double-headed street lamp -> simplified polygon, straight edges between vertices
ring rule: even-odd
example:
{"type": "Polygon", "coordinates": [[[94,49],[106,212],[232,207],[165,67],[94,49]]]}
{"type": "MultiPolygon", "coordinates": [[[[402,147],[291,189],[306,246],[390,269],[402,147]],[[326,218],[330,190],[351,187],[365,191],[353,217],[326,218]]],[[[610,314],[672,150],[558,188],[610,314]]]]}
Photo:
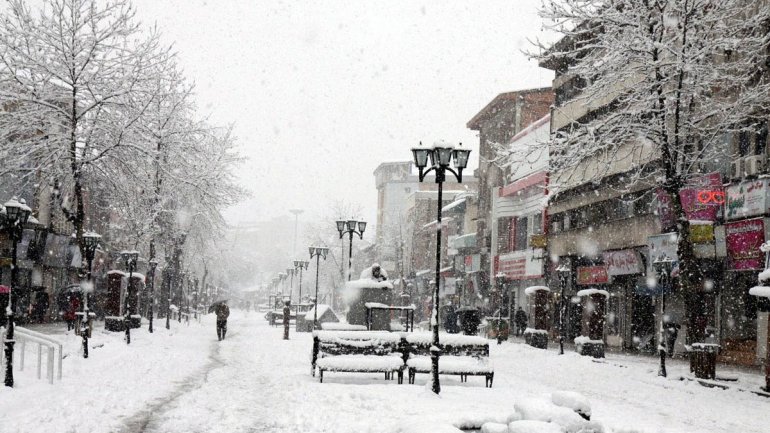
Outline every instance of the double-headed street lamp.
{"type": "Polygon", "coordinates": [[[415,164],[419,171],[419,181],[423,182],[426,175],[432,171],[435,172],[435,182],[438,186],[436,258],[436,269],[432,319],[433,329],[433,344],[431,348],[431,355],[432,365],[431,369],[432,381],[432,391],[437,394],[440,392],[439,371],[440,344],[439,339],[439,287],[441,264],[442,211],[442,201],[443,183],[446,179],[446,171],[452,173],[461,184],[462,180],[462,172],[467,166],[470,149],[456,149],[449,145],[442,143],[438,143],[432,148],[417,147],[412,149],[415,164]],[[454,160],[455,171],[449,165],[454,160]],[[427,166],[430,158],[430,167],[427,166]]]}
{"type": "Polygon", "coordinates": [[[90,336],[91,323],[88,302],[88,294],[94,290],[92,271],[92,265],[101,236],[94,232],[87,232],[82,235],[84,246],[84,250],[87,262],[87,279],[86,288],[82,290],[84,299],[83,318],[81,324],[81,334],[83,342],[83,357],[88,359],[88,339],[90,336]]]}
{"type": "Polygon", "coordinates": [[[154,289],[155,274],[159,261],[154,258],[148,262],[149,266],[150,274],[150,303],[148,315],[149,315],[149,325],[148,329],[150,333],[153,333],[153,329],[154,303],[155,302],[154,289]]]}
{"type": "MultiPolygon", "coordinates": [[[[346,221],[342,220],[336,221],[336,224],[340,239],[342,239],[346,233],[349,235],[349,252],[348,275],[348,282],[351,278],[352,266],[352,245],[353,235],[357,234],[361,240],[367,224],[365,221],[359,221],[351,219],[346,221]]],[[[344,247],[343,249],[343,258],[344,256],[344,247]]]]}
{"type": "MultiPolygon", "coordinates": [[[[314,310],[313,329],[318,329],[317,317],[318,309],[318,293],[319,279],[320,259],[322,256],[325,261],[330,248],[324,247],[319,247],[309,246],[310,260],[315,256],[317,261],[316,278],[315,289],[314,310]]],[[[306,264],[309,262],[305,262],[306,264]]]]}
{"type": "Polygon", "coordinates": [[[652,265],[656,274],[655,288],[656,292],[660,294],[661,303],[659,341],[658,348],[660,359],[658,375],[663,377],[667,376],[665,361],[667,351],[666,346],[666,339],[663,320],[665,313],[665,297],[664,293],[671,284],[671,273],[673,269],[674,260],[664,254],[654,258],[652,265]]]}
{"type": "Polygon", "coordinates": [[[299,292],[298,305],[302,303],[302,278],[303,270],[307,270],[309,266],[309,262],[301,260],[294,260],[295,273],[298,272],[299,274],[299,292]]]}
{"type": "MultiPolygon", "coordinates": [[[[17,257],[17,244],[21,240],[23,233],[23,227],[30,218],[31,210],[25,203],[23,199],[19,201],[15,196],[0,208],[0,225],[3,229],[7,230],[12,241],[12,255],[11,286],[9,295],[7,325],[5,343],[6,368],[5,377],[5,386],[13,387],[14,383],[13,370],[14,332],[14,317],[17,306],[17,299],[16,295],[18,274],[17,257]]],[[[6,306],[0,306],[0,308],[6,308],[6,306]]]]}
{"type": "Polygon", "coordinates": [[[125,334],[126,343],[130,345],[130,331],[131,325],[130,318],[131,320],[130,307],[130,295],[132,283],[133,272],[136,266],[140,252],[132,250],[133,251],[123,251],[120,253],[124,261],[129,272],[128,282],[127,282],[124,306],[125,310],[124,321],[125,330],[126,336],[125,334]]]}

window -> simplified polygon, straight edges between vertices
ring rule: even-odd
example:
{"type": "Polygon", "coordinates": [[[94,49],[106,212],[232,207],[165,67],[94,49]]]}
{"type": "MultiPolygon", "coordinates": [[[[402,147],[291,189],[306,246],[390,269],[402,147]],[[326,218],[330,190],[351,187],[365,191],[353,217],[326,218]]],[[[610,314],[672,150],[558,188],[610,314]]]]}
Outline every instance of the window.
{"type": "Polygon", "coordinates": [[[498,218],[498,252],[503,253],[510,252],[510,240],[511,222],[511,218],[498,218]]]}
{"type": "Polygon", "coordinates": [[[764,155],[767,143],[768,133],[768,126],[766,121],[759,124],[755,138],[755,155],[764,155]]]}
{"type": "Polygon", "coordinates": [[[528,217],[520,217],[515,219],[515,226],[514,241],[513,250],[519,251],[527,248],[528,244],[528,217]]]}
{"type": "Polygon", "coordinates": [[[532,216],[532,234],[542,234],[543,230],[543,215],[540,213],[538,213],[532,216]]]}
{"type": "Polygon", "coordinates": [[[750,155],[750,136],[749,131],[743,130],[739,132],[738,144],[739,156],[744,157],[750,155]]]}

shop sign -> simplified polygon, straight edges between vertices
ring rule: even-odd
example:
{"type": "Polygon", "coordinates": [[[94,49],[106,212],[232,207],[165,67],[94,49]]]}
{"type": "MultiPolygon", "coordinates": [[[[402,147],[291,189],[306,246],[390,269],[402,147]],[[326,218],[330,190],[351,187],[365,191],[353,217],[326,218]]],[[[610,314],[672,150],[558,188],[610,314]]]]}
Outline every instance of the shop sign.
{"type": "Polygon", "coordinates": [[[480,271],[481,265],[481,258],[480,254],[474,254],[472,255],[464,256],[465,272],[467,273],[476,272],[480,271]]]}
{"type": "Polygon", "coordinates": [[[657,258],[662,257],[667,257],[674,261],[678,260],[678,256],[677,252],[678,248],[678,233],[666,233],[664,234],[656,235],[648,237],[648,242],[649,254],[653,261],[657,258]]]}
{"type": "MultiPolygon", "coordinates": [[[[725,202],[724,195],[724,190],[720,173],[715,172],[691,180],[686,187],[680,190],[679,194],[682,206],[688,220],[716,221],[719,210],[725,202]]],[[[657,192],[658,206],[658,213],[663,227],[672,227],[675,223],[675,216],[672,209],[670,196],[660,188],[657,192]]]]}
{"type": "Polygon", "coordinates": [[[581,266],[577,268],[577,285],[588,285],[605,284],[609,283],[609,275],[607,266],[581,266]]]}
{"type": "Polygon", "coordinates": [[[728,220],[742,219],[748,217],[763,215],[768,212],[768,202],[767,198],[768,188],[768,179],[759,179],[753,181],[743,182],[739,184],[727,187],[727,200],[725,208],[725,219],[728,220]]]}
{"type": "Polygon", "coordinates": [[[508,279],[517,280],[539,278],[543,277],[543,260],[534,257],[532,248],[527,250],[513,252],[497,256],[495,262],[495,270],[494,274],[503,273],[508,279]]]}
{"type": "Polygon", "coordinates": [[[631,249],[625,250],[605,252],[602,254],[604,263],[610,276],[638,274],[643,272],[642,262],[638,252],[631,249]]]}
{"type": "Polygon", "coordinates": [[[725,225],[729,269],[736,270],[757,270],[764,269],[764,253],[761,252],[760,246],[765,240],[764,221],[760,218],[748,220],[729,223],[725,225]]]}
{"type": "Polygon", "coordinates": [[[714,228],[713,224],[690,224],[690,238],[693,243],[709,243],[714,241],[714,228]]]}
{"type": "Polygon", "coordinates": [[[545,248],[547,245],[547,236],[544,234],[532,234],[534,235],[530,235],[529,244],[531,248],[545,248]]]}

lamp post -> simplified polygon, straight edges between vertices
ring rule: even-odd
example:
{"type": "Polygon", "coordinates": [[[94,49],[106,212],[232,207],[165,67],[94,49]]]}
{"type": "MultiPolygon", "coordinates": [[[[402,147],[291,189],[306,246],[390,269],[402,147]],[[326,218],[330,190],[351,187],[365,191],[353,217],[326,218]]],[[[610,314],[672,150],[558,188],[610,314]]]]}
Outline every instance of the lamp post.
{"type": "Polygon", "coordinates": [[[130,295],[132,284],[132,277],[139,255],[138,251],[123,251],[120,253],[124,261],[129,272],[129,276],[126,288],[125,302],[124,305],[125,310],[124,323],[126,335],[126,343],[130,344],[130,301],[130,295]]]}
{"type": "Polygon", "coordinates": [[[441,262],[442,210],[442,201],[443,183],[446,179],[447,170],[454,175],[461,184],[462,180],[462,172],[467,166],[470,149],[455,149],[451,146],[438,142],[432,149],[420,147],[412,149],[415,164],[419,171],[419,181],[423,182],[426,175],[432,171],[435,172],[435,182],[438,186],[436,261],[436,270],[432,317],[431,322],[433,326],[433,344],[431,348],[431,355],[432,365],[431,370],[432,382],[432,391],[437,394],[440,392],[439,371],[440,344],[439,339],[439,286],[441,262]],[[449,167],[453,158],[456,171],[449,167]],[[432,165],[428,168],[428,159],[432,165]]]}
{"type": "MultiPolygon", "coordinates": [[[[320,264],[320,259],[322,256],[325,261],[330,248],[324,247],[319,247],[309,246],[310,259],[316,257],[317,262],[315,290],[314,306],[314,310],[313,329],[318,329],[317,315],[318,299],[319,274],[320,264]]],[[[308,262],[305,262],[307,266],[308,262]]]]}
{"type": "Polygon", "coordinates": [[[89,313],[88,294],[94,290],[92,271],[92,265],[97,247],[101,236],[94,232],[87,232],[82,235],[84,246],[84,250],[87,262],[87,279],[86,290],[83,290],[84,296],[84,301],[83,316],[81,332],[83,348],[83,357],[88,359],[88,339],[90,336],[91,322],[89,313]]]}
{"type": "Polygon", "coordinates": [[[557,268],[556,271],[560,284],[560,302],[559,331],[559,354],[564,355],[564,336],[566,332],[565,322],[566,314],[565,292],[569,275],[571,271],[569,265],[565,263],[561,263],[557,268]]]}
{"type": "MultiPolygon", "coordinates": [[[[290,290],[290,295],[293,294],[293,280],[295,272],[295,268],[286,268],[286,273],[289,277],[290,282],[289,286],[290,290]]],[[[300,292],[300,296],[298,302],[299,303],[301,303],[301,290],[300,292]]]]}
{"type": "Polygon", "coordinates": [[[349,252],[348,275],[348,282],[351,278],[352,264],[352,245],[353,235],[357,234],[361,240],[367,224],[365,221],[359,221],[351,219],[349,220],[340,220],[336,221],[336,224],[340,239],[342,239],[346,233],[349,235],[349,252]]]}
{"type": "MultiPolygon", "coordinates": [[[[16,296],[18,272],[17,267],[17,244],[21,240],[23,233],[23,226],[29,219],[31,214],[31,210],[23,201],[14,197],[0,208],[0,225],[8,231],[12,241],[12,255],[11,286],[9,295],[8,306],[7,325],[5,343],[6,368],[5,377],[5,386],[10,387],[14,386],[13,368],[14,334],[14,317],[17,306],[17,300],[16,296]]],[[[5,308],[5,306],[0,306],[0,308],[5,308]]]]}
{"type": "Polygon", "coordinates": [[[182,248],[185,242],[187,233],[183,231],[174,237],[174,252],[173,263],[174,271],[171,277],[173,279],[166,284],[168,292],[167,295],[166,329],[170,329],[171,306],[173,290],[176,290],[180,284],[182,248]]]}
{"type": "Polygon", "coordinates": [[[299,299],[298,304],[301,303],[302,287],[302,278],[303,270],[307,270],[309,266],[309,262],[301,260],[294,260],[295,272],[299,272],[299,299]]]}
{"type": "Polygon", "coordinates": [[[653,265],[656,275],[655,287],[661,298],[661,307],[659,325],[660,325],[658,350],[660,358],[660,362],[658,376],[666,377],[667,373],[665,364],[666,352],[667,352],[663,318],[665,314],[665,298],[664,291],[671,283],[670,279],[673,268],[673,260],[664,253],[653,260],[653,265]]]}
{"type": "Polygon", "coordinates": [[[155,275],[156,269],[159,263],[157,259],[153,258],[149,260],[150,276],[150,293],[149,300],[150,304],[148,313],[149,325],[148,329],[150,333],[153,333],[153,328],[154,304],[155,300],[154,293],[154,287],[155,275]]]}

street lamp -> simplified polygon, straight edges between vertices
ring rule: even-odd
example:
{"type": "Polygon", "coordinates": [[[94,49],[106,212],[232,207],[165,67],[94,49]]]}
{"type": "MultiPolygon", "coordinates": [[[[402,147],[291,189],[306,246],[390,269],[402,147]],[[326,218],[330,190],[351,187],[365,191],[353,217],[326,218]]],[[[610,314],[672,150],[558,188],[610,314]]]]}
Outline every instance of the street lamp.
{"type": "MultiPolygon", "coordinates": [[[[320,259],[322,256],[325,261],[330,248],[324,247],[318,247],[310,246],[309,248],[310,258],[316,257],[317,262],[314,305],[314,310],[313,329],[318,329],[317,316],[318,308],[318,293],[319,279],[320,259]]],[[[306,265],[309,263],[305,261],[306,265]]]]}
{"type": "MultiPolygon", "coordinates": [[[[340,239],[342,239],[346,233],[349,235],[349,252],[348,275],[348,280],[351,280],[352,260],[352,243],[353,235],[356,234],[362,239],[367,223],[364,221],[359,221],[352,219],[348,220],[340,220],[336,221],[336,224],[340,239]]],[[[343,258],[344,256],[344,248],[343,250],[343,258]]]]}
{"type": "Polygon", "coordinates": [[[0,224],[4,229],[8,231],[12,241],[12,255],[11,286],[8,303],[7,325],[5,343],[6,368],[5,381],[5,386],[13,387],[14,383],[13,370],[14,332],[14,317],[17,306],[17,299],[15,295],[17,288],[18,271],[17,260],[17,244],[21,240],[23,233],[23,226],[29,220],[31,213],[31,209],[25,204],[23,199],[19,201],[15,196],[0,208],[0,224]]]}
{"type": "Polygon", "coordinates": [[[92,292],[94,288],[92,273],[92,265],[96,250],[102,236],[94,232],[87,232],[82,235],[85,255],[87,262],[87,280],[86,289],[83,290],[84,296],[83,320],[82,321],[81,335],[83,340],[83,357],[88,359],[88,340],[91,328],[90,323],[88,300],[88,293],[92,292]]]}
{"type": "Polygon", "coordinates": [[[436,270],[432,317],[431,321],[433,326],[433,344],[431,348],[431,355],[432,365],[431,369],[432,381],[432,391],[437,394],[440,392],[439,371],[440,344],[439,339],[439,287],[441,263],[442,209],[442,201],[443,183],[446,179],[447,170],[454,175],[461,184],[462,180],[462,172],[467,166],[470,149],[455,149],[450,145],[438,143],[432,148],[417,147],[412,149],[415,164],[419,171],[419,181],[423,182],[426,175],[432,171],[435,171],[435,182],[438,186],[436,261],[436,270]],[[449,167],[453,158],[456,171],[449,167]],[[428,159],[430,159],[430,167],[428,168],[428,159]]]}
{"type": "Polygon", "coordinates": [[[309,266],[309,262],[301,260],[294,260],[295,272],[299,272],[299,296],[298,305],[302,303],[302,277],[303,269],[307,270],[309,266]]]}
{"type": "Polygon", "coordinates": [[[149,327],[148,329],[150,333],[153,333],[153,321],[154,311],[153,313],[154,305],[154,286],[155,274],[159,261],[154,258],[149,261],[150,275],[150,306],[148,316],[149,314],[149,327]]]}
{"type": "Polygon", "coordinates": [[[564,336],[566,332],[565,324],[566,312],[565,292],[571,270],[569,265],[565,263],[561,263],[555,270],[559,279],[561,292],[560,293],[560,301],[559,346],[560,347],[559,354],[564,355],[563,343],[564,345],[564,336]]]}
{"type": "Polygon", "coordinates": [[[126,335],[126,343],[130,345],[130,294],[131,290],[133,273],[139,256],[138,252],[133,250],[129,251],[124,250],[120,254],[124,261],[129,272],[128,282],[126,287],[125,304],[125,310],[124,323],[126,335]]]}
{"type": "Polygon", "coordinates": [[[659,342],[658,348],[660,359],[660,363],[658,376],[666,377],[667,373],[665,364],[666,352],[666,343],[664,331],[665,299],[664,291],[671,283],[671,273],[673,269],[673,260],[665,254],[656,257],[653,261],[653,267],[657,277],[655,283],[656,292],[660,293],[661,299],[659,342]]]}
{"type": "MultiPolygon", "coordinates": [[[[295,269],[293,268],[287,268],[285,273],[289,276],[290,282],[290,287],[289,285],[290,291],[290,297],[292,293],[293,295],[293,280],[295,273],[295,269]]],[[[300,294],[298,303],[301,303],[301,291],[300,289],[300,294]]]]}
{"type": "MultiPolygon", "coordinates": [[[[174,244],[173,271],[172,281],[169,281],[166,285],[168,291],[167,295],[166,322],[166,329],[170,329],[171,306],[173,290],[175,290],[180,286],[181,270],[181,262],[182,248],[185,242],[187,234],[184,230],[174,237],[173,242],[174,244]]],[[[169,271],[167,267],[165,271],[169,271]]],[[[181,313],[180,315],[180,322],[181,320],[181,313]]]]}

